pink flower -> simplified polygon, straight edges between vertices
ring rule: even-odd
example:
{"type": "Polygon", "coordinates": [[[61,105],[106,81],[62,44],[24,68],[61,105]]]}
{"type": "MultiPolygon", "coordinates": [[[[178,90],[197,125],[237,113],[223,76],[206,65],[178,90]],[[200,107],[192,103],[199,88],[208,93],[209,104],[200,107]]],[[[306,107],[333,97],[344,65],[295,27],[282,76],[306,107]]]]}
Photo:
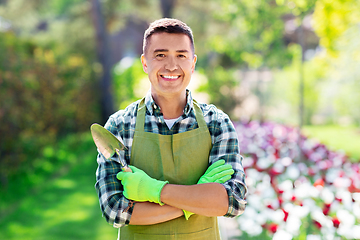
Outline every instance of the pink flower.
{"type": "Polygon", "coordinates": [[[309,167],[308,170],[308,175],[310,176],[314,176],[316,173],[317,172],[313,169],[315,168],[309,167]]]}
{"type": "Polygon", "coordinates": [[[352,193],[359,192],[360,192],[360,189],[358,188],[354,185],[354,181],[352,180],[351,179],[351,184],[348,188],[348,191],[352,193]]]}
{"type": "MultiPolygon", "coordinates": [[[[292,220],[289,211],[285,211],[284,206],[287,210],[294,209],[294,216],[298,215],[302,221],[307,221],[307,215],[316,218],[310,222],[318,229],[332,227],[334,232],[341,224],[345,224],[342,218],[338,219],[331,211],[351,207],[351,194],[353,202],[359,198],[351,193],[360,192],[360,163],[352,163],[344,153],[329,150],[325,145],[316,142],[299,133],[296,128],[292,128],[274,123],[262,123],[251,121],[252,122],[235,124],[239,137],[239,143],[243,155],[248,158],[243,165],[246,172],[259,174],[259,178],[251,179],[256,182],[249,187],[249,192],[264,196],[263,206],[264,212],[262,228],[266,230],[268,235],[277,233],[287,226],[287,220],[292,220]],[[296,167],[302,178],[295,178],[292,169],[296,167]],[[297,146],[299,146],[304,158],[301,162],[297,161],[299,152],[297,146]],[[322,208],[312,215],[311,207],[322,208]],[[330,219],[334,225],[327,226],[330,219]],[[345,195],[344,190],[349,190],[345,195]],[[277,214],[272,217],[272,213],[277,214]]],[[[340,230],[338,235],[343,235],[340,230]]],[[[259,204],[257,201],[252,204],[259,204]]]]}

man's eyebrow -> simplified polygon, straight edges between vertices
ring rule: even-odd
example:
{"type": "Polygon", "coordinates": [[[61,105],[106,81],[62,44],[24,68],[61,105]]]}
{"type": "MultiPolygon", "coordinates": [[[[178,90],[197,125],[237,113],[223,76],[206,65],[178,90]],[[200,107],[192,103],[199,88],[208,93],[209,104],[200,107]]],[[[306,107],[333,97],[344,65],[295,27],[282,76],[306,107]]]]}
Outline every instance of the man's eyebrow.
{"type": "Polygon", "coordinates": [[[187,50],[177,50],[176,52],[186,53],[190,51],[187,50]]]}
{"type": "Polygon", "coordinates": [[[154,50],[155,54],[157,52],[167,52],[170,50],[164,49],[156,49],[154,50]]]}
{"type": "MultiPolygon", "coordinates": [[[[156,49],[155,48],[154,53],[161,52],[169,52],[169,50],[167,49],[156,49]]],[[[185,53],[189,52],[189,51],[185,49],[186,50],[176,50],[176,52],[185,53]]]]}

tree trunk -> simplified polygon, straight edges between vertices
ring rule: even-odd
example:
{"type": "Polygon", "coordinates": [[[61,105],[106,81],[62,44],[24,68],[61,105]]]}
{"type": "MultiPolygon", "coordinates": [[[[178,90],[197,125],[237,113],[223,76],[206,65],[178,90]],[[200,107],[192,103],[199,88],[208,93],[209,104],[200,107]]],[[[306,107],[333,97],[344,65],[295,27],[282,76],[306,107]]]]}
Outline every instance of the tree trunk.
{"type": "Polygon", "coordinates": [[[101,105],[101,116],[103,125],[107,121],[108,117],[114,112],[113,101],[111,89],[112,82],[111,73],[111,54],[108,35],[104,18],[101,8],[101,4],[99,0],[91,0],[92,6],[91,12],[94,26],[96,34],[96,47],[98,59],[102,67],[102,74],[100,83],[101,105]]]}
{"type": "Polygon", "coordinates": [[[175,1],[177,0],[162,0],[160,1],[161,5],[162,14],[164,18],[171,18],[172,16],[173,10],[175,5],[175,1]]]}

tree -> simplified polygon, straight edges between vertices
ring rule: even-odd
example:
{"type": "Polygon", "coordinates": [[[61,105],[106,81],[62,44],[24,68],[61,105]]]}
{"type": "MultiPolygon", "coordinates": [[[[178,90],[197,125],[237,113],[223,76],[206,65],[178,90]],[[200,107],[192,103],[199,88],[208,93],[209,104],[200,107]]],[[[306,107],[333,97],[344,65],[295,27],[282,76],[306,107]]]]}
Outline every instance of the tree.
{"type": "MultiPolygon", "coordinates": [[[[255,70],[261,72],[269,69],[280,68],[289,64],[293,55],[289,49],[289,45],[296,44],[296,37],[286,35],[285,26],[289,18],[295,19],[294,13],[301,14],[312,9],[311,1],[301,1],[306,4],[297,6],[293,1],[242,1],[224,0],[222,1],[212,2],[214,11],[210,14],[214,19],[210,20],[206,26],[209,28],[206,46],[212,50],[208,56],[209,61],[201,63],[209,77],[214,76],[215,65],[220,65],[227,69],[241,69],[242,71],[255,70]]],[[[263,79],[258,78],[257,81],[256,91],[261,103],[266,104],[264,97],[265,92],[262,89],[263,79]]],[[[230,92],[226,97],[230,98],[239,99],[238,94],[230,92]]],[[[209,85],[217,85],[216,79],[211,79],[209,85]]],[[[223,100],[219,102],[214,102],[224,109],[223,100]]],[[[233,76],[229,81],[232,82],[239,81],[240,76],[235,80],[233,76]]],[[[260,107],[259,115],[261,120],[264,115],[260,107]]],[[[213,92],[212,102],[216,99],[216,93],[213,92]]],[[[257,74],[258,77],[264,74],[257,74]]],[[[234,102],[238,104],[240,100],[234,102]]]]}
{"type": "Polygon", "coordinates": [[[359,93],[360,88],[359,81],[360,47],[359,42],[360,5],[359,1],[352,0],[346,1],[335,0],[331,2],[322,0],[318,0],[316,6],[314,13],[314,26],[315,30],[320,37],[320,44],[326,51],[323,56],[323,60],[328,66],[326,73],[327,82],[323,87],[323,96],[324,100],[322,105],[324,109],[328,109],[326,116],[330,118],[333,123],[344,117],[348,122],[360,125],[360,117],[357,104],[360,100],[359,93]]]}
{"type": "Polygon", "coordinates": [[[173,10],[175,6],[176,0],[160,0],[160,3],[162,12],[162,16],[165,18],[171,18],[173,14],[173,10]]]}
{"type": "Polygon", "coordinates": [[[314,28],[317,34],[320,38],[320,45],[326,49],[332,54],[336,54],[336,43],[339,38],[351,27],[360,23],[360,2],[356,0],[349,0],[345,1],[339,0],[328,1],[324,0],[316,0],[316,7],[314,13],[314,28]]]}
{"type": "Polygon", "coordinates": [[[96,34],[96,48],[99,61],[102,67],[102,74],[100,82],[101,106],[102,113],[101,115],[103,124],[114,111],[113,101],[111,91],[112,84],[111,73],[112,66],[111,61],[112,57],[109,44],[109,39],[105,21],[102,13],[102,9],[101,4],[99,0],[91,0],[92,6],[92,16],[95,30],[96,34]]]}
{"type": "Polygon", "coordinates": [[[277,2],[280,4],[294,4],[292,8],[293,8],[292,13],[297,19],[299,23],[298,30],[298,35],[297,39],[299,44],[301,48],[301,62],[299,70],[299,118],[298,127],[300,132],[304,122],[304,107],[305,109],[304,102],[304,70],[305,54],[306,46],[304,32],[304,25],[303,27],[304,18],[310,14],[314,9],[316,0],[298,0],[290,1],[278,0],[277,2]]]}

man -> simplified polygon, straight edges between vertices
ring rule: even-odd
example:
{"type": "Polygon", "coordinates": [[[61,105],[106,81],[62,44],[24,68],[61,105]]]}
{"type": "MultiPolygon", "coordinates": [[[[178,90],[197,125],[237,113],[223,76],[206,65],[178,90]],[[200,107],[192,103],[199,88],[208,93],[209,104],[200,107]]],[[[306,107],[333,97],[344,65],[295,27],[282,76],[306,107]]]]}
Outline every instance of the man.
{"type": "Polygon", "coordinates": [[[234,217],[243,213],[246,204],[244,200],[246,188],[236,132],[228,116],[213,105],[200,104],[193,100],[190,91],[186,89],[194,71],[197,57],[194,53],[194,44],[191,29],[184,23],[175,19],[161,19],[151,23],[144,35],[143,53],[141,59],[144,70],[148,75],[151,84],[151,88],[145,98],[129,105],[125,110],[121,110],[111,116],[105,126],[113,134],[122,138],[128,149],[120,154],[130,165],[132,172],[122,172],[115,158],[107,161],[100,153],[97,158],[98,163],[96,188],[99,196],[101,209],[107,221],[115,227],[119,227],[119,239],[220,239],[217,222],[217,216],[234,217]]]}

